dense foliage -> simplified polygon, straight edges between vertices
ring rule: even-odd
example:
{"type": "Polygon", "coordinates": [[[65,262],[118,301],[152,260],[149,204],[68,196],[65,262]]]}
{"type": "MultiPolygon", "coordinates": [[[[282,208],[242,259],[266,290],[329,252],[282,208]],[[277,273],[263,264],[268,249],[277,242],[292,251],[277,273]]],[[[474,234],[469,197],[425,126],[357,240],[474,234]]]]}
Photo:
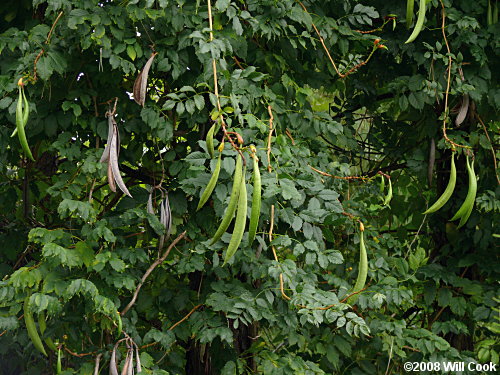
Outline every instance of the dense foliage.
{"type": "MultiPolygon", "coordinates": [[[[100,353],[100,374],[107,373],[113,345],[127,334],[138,345],[144,374],[399,374],[405,361],[475,361],[499,362],[499,263],[494,224],[499,222],[499,193],[495,157],[499,126],[500,97],[499,78],[500,27],[494,17],[497,1],[435,0],[428,2],[424,28],[414,42],[405,44],[415,21],[406,28],[406,2],[391,0],[370,1],[214,0],[212,5],[213,37],[211,41],[207,1],[196,0],[15,0],[0,3],[0,276],[0,374],[47,374],[55,371],[58,353],[44,344],[48,357],[37,351],[26,329],[22,306],[29,306],[36,319],[47,316],[43,339],[51,339],[61,349],[63,374],[91,374],[100,353]],[[207,153],[206,133],[224,118],[228,132],[239,132],[246,164],[249,208],[252,195],[250,144],[256,145],[262,179],[262,205],[256,240],[250,245],[246,233],[235,255],[222,267],[233,227],[214,244],[209,245],[229,201],[237,152],[226,138],[218,182],[208,202],[197,212],[198,201],[218,161],[207,153]],[[106,112],[115,102],[121,145],[118,165],[132,197],[109,190],[105,163],[99,163],[109,133],[106,112]],[[466,152],[474,159],[479,187],[471,217],[462,228],[449,221],[467,195],[466,152]],[[25,134],[35,161],[28,160],[15,135],[18,81],[22,77],[30,110],[25,134]],[[422,215],[448,184],[452,147],[456,150],[457,184],[450,201],[434,214],[422,215]],[[358,274],[360,222],[364,224],[364,239],[368,256],[367,288],[348,301],[358,274]],[[157,215],[146,210],[150,190],[155,213],[167,192],[172,215],[171,234],[160,252],[158,243],[165,230],[157,215]],[[157,52],[150,71],[144,108],[132,99],[134,81],[153,51],[157,52]],[[179,235],[180,240],[144,280],[135,303],[125,310],[145,273],[179,235]],[[471,100],[463,123],[455,120],[465,100],[471,100]],[[213,58],[216,62],[220,106],[215,95],[213,58]],[[390,176],[393,199],[384,206],[390,176]],[[117,332],[118,312],[122,312],[123,332],[117,332]],[[435,162],[428,156],[435,141],[435,162]],[[376,38],[388,48],[377,48],[376,38]]],[[[121,345],[117,354],[119,364],[125,361],[126,347],[121,345]]],[[[215,135],[216,149],[225,134],[221,127],[215,135]]]]}

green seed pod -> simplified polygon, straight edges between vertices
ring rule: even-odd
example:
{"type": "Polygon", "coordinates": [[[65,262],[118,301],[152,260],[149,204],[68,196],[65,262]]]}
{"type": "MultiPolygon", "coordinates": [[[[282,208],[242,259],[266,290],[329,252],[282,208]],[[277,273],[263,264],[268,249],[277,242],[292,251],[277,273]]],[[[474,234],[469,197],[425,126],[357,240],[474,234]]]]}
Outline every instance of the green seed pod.
{"type": "MultiPolygon", "coordinates": [[[[44,333],[46,329],[46,320],[44,312],[41,312],[38,316],[38,323],[41,335],[44,336],[44,333]]],[[[54,344],[53,340],[49,337],[44,337],[43,339],[49,349],[56,351],[58,347],[54,344]]]]}
{"type": "Polygon", "coordinates": [[[23,307],[24,311],[24,318],[28,334],[33,343],[34,347],[47,357],[47,354],[37,330],[33,316],[29,308],[29,297],[26,297],[23,307]]]}
{"type": "MultiPolygon", "coordinates": [[[[356,282],[352,292],[357,292],[363,289],[365,285],[367,277],[368,269],[368,264],[367,253],[364,241],[364,228],[361,223],[360,240],[360,253],[358,269],[358,274],[356,282]]],[[[359,296],[359,293],[350,297],[347,301],[350,305],[356,302],[359,296]]]]}
{"type": "Polygon", "coordinates": [[[413,23],[414,5],[414,0],[407,0],[406,17],[406,25],[408,29],[410,28],[412,23],[413,23]]]}
{"type": "Polygon", "coordinates": [[[19,88],[19,95],[16,110],[16,127],[19,140],[22,148],[25,153],[30,159],[34,161],[34,159],[28,145],[24,128],[25,124],[24,123],[25,115],[23,111],[23,92],[22,94],[23,89],[22,84],[19,88]]]}
{"type": "Polygon", "coordinates": [[[253,162],[253,186],[252,205],[250,219],[248,234],[248,240],[250,246],[254,240],[259,221],[261,204],[261,177],[258,163],[258,159],[256,155],[254,155],[253,162]]]}
{"type": "Polygon", "coordinates": [[[242,240],[245,229],[247,214],[247,195],[246,184],[245,180],[246,168],[242,174],[240,186],[240,190],[238,202],[237,213],[234,226],[234,230],[232,235],[225,255],[224,262],[223,266],[233,257],[237,250],[242,240]]]}
{"type": "Polygon", "coordinates": [[[417,21],[412,33],[408,39],[405,43],[406,44],[413,42],[417,37],[421,31],[423,27],[425,19],[426,7],[426,0],[420,0],[419,7],[419,11],[417,21]]]}
{"type": "Polygon", "coordinates": [[[385,198],[384,203],[383,205],[386,206],[389,204],[393,196],[393,192],[391,179],[389,177],[388,180],[388,192],[385,198]]]}
{"type": "Polygon", "coordinates": [[[474,161],[468,166],[469,180],[469,190],[464,203],[468,209],[462,215],[457,229],[461,228],[467,221],[471,214],[474,206],[477,192],[477,182],[476,175],[474,169],[474,161]]]}
{"type": "Polygon", "coordinates": [[[466,164],[469,179],[468,188],[468,192],[464,201],[457,212],[455,214],[449,221],[453,221],[463,217],[467,212],[469,210],[470,206],[474,204],[474,202],[477,190],[477,182],[474,171],[469,162],[469,158],[467,155],[466,164]]]}
{"type": "Polygon", "coordinates": [[[206,187],[201,195],[201,197],[199,203],[197,207],[197,211],[201,209],[208,200],[210,197],[217,183],[221,167],[221,159],[222,153],[219,153],[218,161],[217,161],[214,172],[211,177],[206,187]]]}
{"type": "Polygon", "coordinates": [[[56,374],[60,374],[62,370],[61,355],[61,350],[59,347],[58,352],[57,361],[56,374]]]}
{"type": "Polygon", "coordinates": [[[215,150],[214,149],[214,140],[213,138],[216,125],[215,123],[214,123],[207,133],[206,138],[206,142],[207,150],[211,158],[213,158],[215,150]]]}
{"type": "Polygon", "coordinates": [[[454,158],[455,156],[455,152],[452,152],[451,167],[450,172],[450,176],[448,184],[444,192],[433,205],[424,212],[424,214],[432,213],[438,210],[447,203],[453,192],[455,187],[456,179],[456,171],[454,158]]]}
{"type": "Polygon", "coordinates": [[[237,207],[238,199],[240,191],[241,178],[242,174],[242,162],[241,155],[238,153],[237,157],[235,170],[233,180],[233,186],[229,203],[225,214],[223,219],[218,228],[210,244],[212,245],[219,240],[221,236],[225,233],[230,224],[232,220],[237,207]]]}

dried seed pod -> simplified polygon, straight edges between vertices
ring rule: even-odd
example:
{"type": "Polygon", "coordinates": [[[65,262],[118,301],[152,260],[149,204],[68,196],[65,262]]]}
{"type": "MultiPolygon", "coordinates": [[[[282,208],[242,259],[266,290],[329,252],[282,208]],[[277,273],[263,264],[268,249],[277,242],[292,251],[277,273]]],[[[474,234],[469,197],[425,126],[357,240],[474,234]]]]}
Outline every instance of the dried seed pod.
{"type": "Polygon", "coordinates": [[[101,157],[100,160],[101,164],[109,161],[109,151],[111,142],[111,138],[113,135],[114,120],[113,116],[109,114],[108,117],[108,131],[107,142],[105,148],[101,157]]]}
{"type": "Polygon", "coordinates": [[[155,57],[157,53],[155,51],[148,60],[145,65],[143,69],[139,74],[136,79],[134,83],[133,90],[134,99],[139,105],[144,106],[145,102],[148,76],[150,68],[155,57]]]}
{"type": "Polygon", "coordinates": [[[152,187],[148,197],[147,206],[147,212],[151,214],[154,214],[154,211],[152,201],[153,189],[152,187]]]}
{"type": "Polygon", "coordinates": [[[468,94],[464,94],[462,100],[461,106],[460,107],[459,112],[455,120],[455,124],[456,126],[460,126],[462,124],[466,117],[468,112],[469,104],[469,96],[468,94]]]}
{"type": "Polygon", "coordinates": [[[118,186],[124,193],[130,197],[132,197],[125,184],[120,174],[118,163],[118,138],[119,138],[117,126],[115,122],[113,125],[113,135],[111,139],[111,143],[109,153],[109,163],[111,166],[112,174],[115,181],[118,186]]]}
{"type": "Polygon", "coordinates": [[[118,370],[116,362],[116,351],[119,344],[117,342],[114,347],[112,351],[111,358],[110,357],[109,375],[118,375],[118,370]]]}
{"type": "Polygon", "coordinates": [[[139,349],[137,345],[135,346],[136,362],[136,372],[138,373],[142,372],[142,367],[139,354],[139,349]]]}
{"type": "Polygon", "coordinates": [[[435,161],[435,155],[436,149],[435,142],[434,138],[431,138],[430,145],[429,154],[428,171],[428,183],[430,188],[432,184],[433,173],[435,161]]]}
{"type": "Polygon", "coordinates": [[[93,375],[97,375],[99,374],[100,366],[100,361],[102,357],[102,353],[99,353],[96,357],[94,369],[94,371],[93,375]]]}
{"type": "Polygon", "coordinates": [[[159,243],[159,248],[162,249],[164,245],[164,242],[170,237],[171,225],[172,222],[170,205],[169,202],[168,195],[167,193],[166,197],[160,205],[160,221],[163,226],[164,226],[166,233],[165,235],[160,236],[159,243]]]}

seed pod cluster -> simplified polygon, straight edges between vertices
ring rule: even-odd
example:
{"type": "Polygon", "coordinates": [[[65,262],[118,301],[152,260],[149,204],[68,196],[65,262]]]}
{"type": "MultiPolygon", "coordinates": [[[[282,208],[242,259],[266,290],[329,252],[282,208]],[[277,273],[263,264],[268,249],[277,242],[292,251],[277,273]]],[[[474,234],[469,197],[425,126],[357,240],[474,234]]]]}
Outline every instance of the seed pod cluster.
{"type": "MultiPolygon", "coordinates": [[[[467,154],[466,161],[466,166],[468,174],[468,192],[464,201],[456,213],[450,220],[453,221],[460,219],[458,228],[462,227],[468,220],[472,212],[477,192],[477,178],[474,169],[474,161],[470,162],[467,154]]],[[[423,213],[426,214],[435,212],[447,203],[453,193],[456,182],[456,171],[454,159],[455,153],[453,151],[451,162],[450,178],[447,186],[444,192],[432,206],[423,213]]]]}
{"type": "MultiPolygon", "coordinates": [[[[159,250],[161,250],[168,239],[171,233],[172,219],[171,211],[168,194],[167,192],[164,199],[160,203],[160,222],[165,230],[165,234],[160,236],[159,241],[159,250]]],[[[153,193],[154,189],[151,189],[148,200],[147,205],[147,212],[151,214],[155,214],[153,207],[152,201],[153,193]]]]}
{"type": "MultiPolygon", "coordinates": [[[[127,352],[122,370],[120,373],[120,375],[130,375],[139,374],[142,370],[142,366],[141,364],[138,345],[130,338],[126,338],[118,341],[114,346],[111,354],[109,370],[109,375],[119,375],[117,362],[116,364],[116,359],[118,348],[121,342],[125,341],[127,348],[127,352]],[[135,369],[134,366],[134,356],[135,358],[135,369]]],[[[98,370],[98,363],[96,360],[96,367],[98,370]]]]}
{"type": "MultiPolygon", "coordinates": [[[[221,222],[211,240],[210,245],[215,244],[228,229],[234,218],[234,227],[229,244],[224,257],[224,265],[234,256],[242,241],[246,226],[248,208],[248,204],[246,182],[246,166],[243,165],[242,155],[238,153],[236,159],[232,188],[228,204],[221,222]]],[[[249,149],[253,162],[253,187],[252,204],[250,216],[250,223],[248,229],[248,244],[251,245],[255,238],[260,216],[262,187],[261,186],[261,178],[256,150],[255,146],[251,145],[249,149]]],[[[219,152],[218,159],[211,177],[207,185],[202,191],[197,208],[198,211],[204,206],[212,194],[218,181],[221,167],[222,152],[224,148],[224,142],[221,143],[218,149],[219,152]]],[[[210,139],[213,139],[214,125],[209,131],[207,138],[207,148],[210,154],[211,143],[210,139]]],[[[239,145],[243,144],[243,140],[240,135],[238,138],[239,145]]]]}
{"type": "Polygon", "coordinates": [[[467,221],[471,214],[474,205],[477,192],[477,180],[476,175],[474,169],[474,161],[469,162],[469,156],[467,156],[466,161],[466,166],[467,168],[469,181],[468,186],[468,192],[464,201],[459,209],[456,213],[449,221],[454,221],[460,219],[459,223],[458,228],[462,227],[467,221]]]}

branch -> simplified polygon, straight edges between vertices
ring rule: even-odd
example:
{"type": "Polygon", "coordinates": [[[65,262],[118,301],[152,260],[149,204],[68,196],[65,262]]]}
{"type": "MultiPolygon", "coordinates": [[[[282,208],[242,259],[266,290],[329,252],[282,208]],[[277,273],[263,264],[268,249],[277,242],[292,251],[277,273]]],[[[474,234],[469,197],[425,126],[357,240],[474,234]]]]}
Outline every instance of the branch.
{"type": "Polygon", "coordinates": [[[144,283],[153,270],[166,259],[172,249],[179,241],[185,237],[187,231],[184,231],[173,241],[165,251],[163,255],[154,262],[146,271],[141,279],[140,283],[138,284],[133,296],[131,300],[128,304],[122,311],[119,315],[124,316],[127,312],[135,303],[141,288],[144,283]]]}

